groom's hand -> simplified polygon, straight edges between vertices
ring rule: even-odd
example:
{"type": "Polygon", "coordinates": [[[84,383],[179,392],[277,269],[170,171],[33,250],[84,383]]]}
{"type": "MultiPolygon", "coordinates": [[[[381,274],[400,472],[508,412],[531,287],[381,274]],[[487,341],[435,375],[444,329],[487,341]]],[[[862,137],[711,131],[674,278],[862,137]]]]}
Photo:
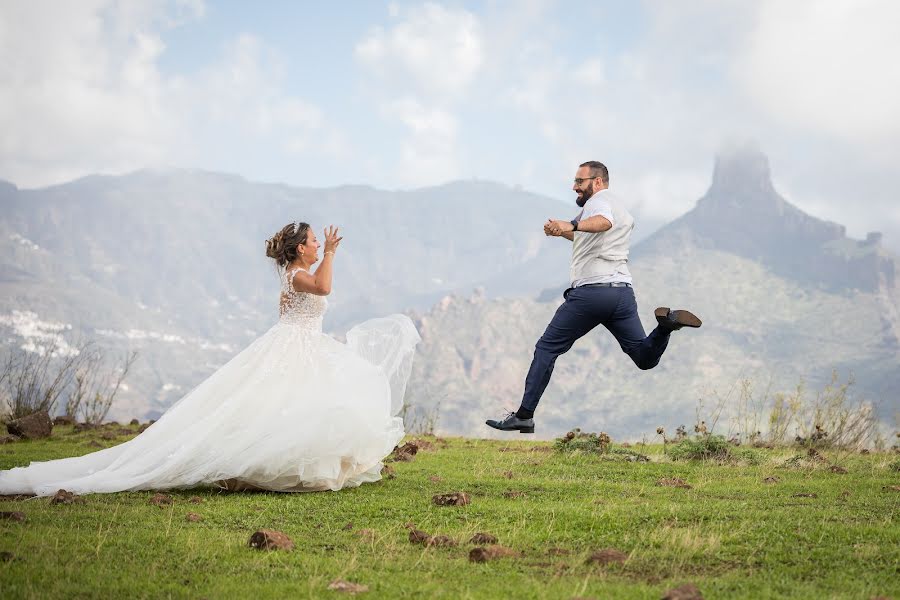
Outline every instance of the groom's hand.
{"type": "Polygon", "coordinates": [[[553,233],[551,227],[552,220],[548,219],[547,223],[544,224],[543,228],[545,235],[549,236],[553,236],[557,235],[553,233]]]}
{"type": "Polygon", "coordinates": [[[548,222],[544,226],[545,234],[551,236],[560,236],[574,230],[574,228],[571,222],[563,220],[556,220],[548,219],[548,222]]]}

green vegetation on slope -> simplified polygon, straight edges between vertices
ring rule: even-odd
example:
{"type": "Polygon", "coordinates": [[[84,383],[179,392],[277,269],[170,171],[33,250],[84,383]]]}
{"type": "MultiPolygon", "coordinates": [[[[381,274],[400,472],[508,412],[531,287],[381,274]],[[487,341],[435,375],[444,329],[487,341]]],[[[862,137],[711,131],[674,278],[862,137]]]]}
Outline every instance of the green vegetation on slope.
{"type": "MultiPolygon", "coordinates": [[[[86,496],[83,503],[52,505],[48,499],[0,499],[0,511],[22,511],[26,521],[0,520],[0,564],[0,595],[4,598],[81,598],[118,597],[227,598],[342,597],[327,586],[336,578],[368,586],[363,598],[569,598],[574,597],[657,598],[680,584],[694,583],[707,598],[864,598],[900,595],[899,473],[891,468],[897,457],[883,452],[842,458],[847,474],[831,472],[823,462],[791,460],[795,450],[757,450],[760,460],[724,463],[669,460],[660,446],[635,447],[651,462],[618,460],[629,453],[557,452],[547,443],[428,438],[410,462],[394,462],[395,478],[332,494],[222,493],[207,489],[170,492],[175,503],[159,507],[150,503],[153,491],[86,496]],[[483,563],[469,562],[471,536],[485,531],[519,554],[483,563]],[[262,552],[247,547],[249,536],[260,527],[282,531],[295,541],[295,550],[262,552]],[[409,524],[432,535],[445,535],[459,543],[457,547],[427,547],[409,542],[409,524]],[[623,564],[587,564],[592,552],[615,547],[628,556],[623,564]],[[433,494],[466,491],[472,502],[465,506],[435,506],[433,494]],[[188,512],[200,514],[202,521],[187,521],[188,512]]],[[[104,430],[78,433],[58,426],[50,440],[17,442],[0,446],[0,469],[84,453],[128,439],[101,439],[104,430]]]]}

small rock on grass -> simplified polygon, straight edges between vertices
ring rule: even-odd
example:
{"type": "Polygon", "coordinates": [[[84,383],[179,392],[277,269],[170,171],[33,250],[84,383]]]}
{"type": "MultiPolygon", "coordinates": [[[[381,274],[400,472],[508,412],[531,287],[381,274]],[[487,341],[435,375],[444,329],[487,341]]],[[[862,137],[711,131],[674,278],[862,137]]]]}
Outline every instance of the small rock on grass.
{"type": "Polygon", "coordinates": [[[520,555],[516,550],[499,545],[492,545],[485,547],[477,547],[472,549],[469,553],[469,562],[481,563],[502,558],[512,557],[516,557],[520,555]]]}
{"type": "Polygon", "coordinates": [[[22,522],[26,521],[26,517],[25,513],[18,511],[0,511],[0,520],[8,520],[18,522],[22,522]]]}
{"type": "Polygon", "coordinates": [[[771,484],[777,483],[781,480],[776,476],[769,476],[763,479],[764,483],[771,484]]]}
{"type": "Polygon", "coordinates": [[[498,541],[497,537],[491,534],[482,532],[475,533],[469,541],[472,544],[483,545],[496,544],[498,541]]]}
{"type": "Polygon", "coordinates": [[[369,587],[365,585],[344,581],[339,579],[333,581],[328,585],[328,589],[331,590],[353,594],[362,593],[369,591],[369,587]]]}
{"type": "Polygon", "coordinates": [[[186,520],[189,522],[198,522],[203,520],[202,516],[196,513],[192,512],[188,512],[186,516],[186,520]]]}
{"type": "Polygon", "coordinates": [[[161,508],[165,506],[173,504],[174,501],[172,497],[168,495],[160,493],[156,493],[150,500],[150,503],[155,505],[161,508]]]}
{"type": "Polygon", "coordinates": [[[442,506],[464,506],[470,504],[471,501],[469,496],[464,492],[453,492],[455,493],[439,494],[433,496],[432,500],[435,505],[442,506]]]}
{"type": "Polygon", "coordinates": [[[15,559],[15,555],[11,552],[7,551],[4,551],[0,552],[0,562],[9,562],[15,559]]]}
{"type": "Polygon", "coordinates": [[[204,498],[197,496],[191,496],[193,497],[189,498],[188,502],[194,504],[200,504],[204,502],[204,498]]]}
{"type": "Polygon", "coordinates": [[[260,550],[291,550],[295,547],[293,541],[285,534],[278,531],[266,529],[260,529],[252,534],[249,540],[248,545],[253,548],[260,550]]]}
{"type": "Polygon", "coordinates": [[[587,563],[603,566],[611,564],[622,564],[627,560],[628,555],[615,548],[606,548],[595,552],[587,559],[587,563]]]}
{"type": "Polygon", "coordinates": [[[63,489],[59,489],[50,501],[51,505],[80,503],[84,503],[85,499],[73,493],[63,489]]]}
{"type": "Polygon", "coordinates": [[[662,600],[703,600],[702,594],[696,585],[688,583],[669,590],[662,596],[662,600]]]}

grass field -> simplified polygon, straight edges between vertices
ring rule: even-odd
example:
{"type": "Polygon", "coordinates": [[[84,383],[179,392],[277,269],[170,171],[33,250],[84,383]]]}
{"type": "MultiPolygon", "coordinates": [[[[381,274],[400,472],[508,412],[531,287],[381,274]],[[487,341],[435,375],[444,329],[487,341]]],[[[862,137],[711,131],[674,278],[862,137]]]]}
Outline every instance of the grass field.
{"type": "MultiPolygon", "coordinates": [[[[0,511],[23,511],[26,521],[0,520],[0,598],[341,598],[350,593],[328,589],[336,579],[369,587],[363,598],[661,598],[669,589],[692,582],[706,598],[900,598],[900,482],[895,453],[824,455],[849,472],[833,473],[826,462],[793,458],[800,450],[755,450],[730,463],[672,462],[659,445],[631,448],[650,456],[651,462],[624,462],[611,455],[556,452],[549,443],[523,441],[519,435],[508,442],[428,438],[412,461],[391,463],[395,478],[331,494],[224,493],[208,489],[170,492],[174,502],[160,507],[150,503],[153,491],[86,496],[83,503],[52,505],[48,498],[0,499],[0,511]],[[477,531],[493,534],[513,555],[482,563],[469,562],[470,539],[477,531]],[[258,551],[247,546],[251,534],[259,528],[277,529],[291,537],[297,546],[291,551],[258,551]],[[408,541],[411,527],[459,542],[455,547],[430,547],[408,541]],[[466,491],[472,502],[465,506],[436,506],[432,495],[466,491]],[[625,553],[625,562],[590,564],[591,554],[610,547],[625,553]],[[690,488],[658,484],[681,478],[690,488]],[[188,521],[188,512],[198,513],[202,520],[188,521]]],[[[128,439],[101,440],[101,431],[74,433],[71,427],[57,427],[49,440],[17,442],[0,446],[0,469],[84,453],[128,439]]]]}

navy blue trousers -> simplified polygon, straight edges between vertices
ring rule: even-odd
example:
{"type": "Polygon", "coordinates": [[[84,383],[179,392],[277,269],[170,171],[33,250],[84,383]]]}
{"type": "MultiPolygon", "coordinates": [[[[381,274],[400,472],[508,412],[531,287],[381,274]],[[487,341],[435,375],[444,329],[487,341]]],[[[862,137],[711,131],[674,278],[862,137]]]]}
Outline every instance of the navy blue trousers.
{"type": "Polygon", "coordinates": [[[638,315],[633,287],[606,287],[590,285],[567,289],[564,294],[565,302],[559,307],[550,323],[536,345],[534,357],[526,378],[522,407],[531,411],[535,410],[545,389],[550,381],[556,359],[571,348],[574,342],[599,325],[606,327],[614,336],[622,349],[641,370],[651,369],[657,365],[667,346],[670,332],[666,329],[658,327],[647,337],[638,315]]]}

